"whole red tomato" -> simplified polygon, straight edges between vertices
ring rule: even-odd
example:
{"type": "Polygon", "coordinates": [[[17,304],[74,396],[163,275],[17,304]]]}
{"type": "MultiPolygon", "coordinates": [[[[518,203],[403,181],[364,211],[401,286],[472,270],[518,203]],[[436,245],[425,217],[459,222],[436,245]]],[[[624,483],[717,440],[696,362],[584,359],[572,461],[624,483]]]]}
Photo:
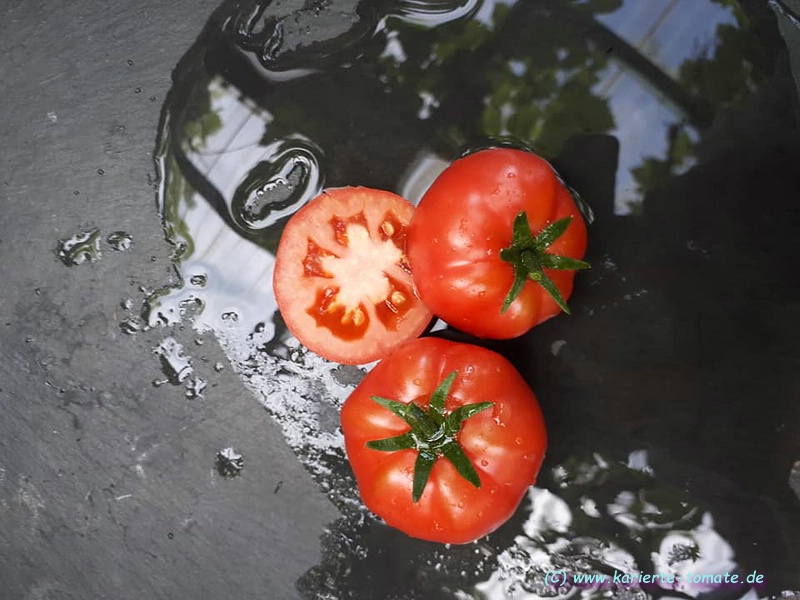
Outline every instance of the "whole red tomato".
{"type": "Polygon", "coordinates": [[[545,423],[535,395],[512,365],[502,356],[479,346],[426,337],[407,342],[385,358],[369,373],[343,405],[341,419],[347,454],[356,477],[362,500],[370,510],[384,519],[386,523],[416,538],[445,543],[468,543],[493,531],[513,515],[527,489],[534,483],[547,449],[545,423]]]}
{"type": "Polygon", "coordinates": [[[434,182],[422,198],[408,228],[407,251],[415,284],[422,300],[435,314],[456,328],[483,338],[504,339],[518,336],[562,311],[569,312],[566,302],[572,292],[575,269],[589,268],[581,259],[585,254],[587,239],[586,225],[572,196],[545,160],[530,152],[507,148],[493,148],[476,152],[454,161],[434,182]]]}

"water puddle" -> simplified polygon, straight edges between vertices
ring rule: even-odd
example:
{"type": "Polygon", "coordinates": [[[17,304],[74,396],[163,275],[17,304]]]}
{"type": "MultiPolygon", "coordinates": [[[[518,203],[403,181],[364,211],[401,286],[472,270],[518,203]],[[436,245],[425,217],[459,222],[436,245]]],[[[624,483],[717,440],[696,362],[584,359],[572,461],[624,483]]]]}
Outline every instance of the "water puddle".
{"type": "Polygon", "coordinates": [[[132,236],[124,231],[114,231],[103,240],[101,232],[98,228],[92,228],[73,235],[65,239],[59,240],[55,250],[55,255],[64,265],[71,267],[87,263],[92,263],[98,261],[102,258],[102,241],[106,243],[111,250],[122,252],[129,250],[132,244],[132,236]]]}
{"type": "Polygon", "coordinates": [[[219,474],[226,478],[230,478],[238,476],[244,467],[244,457],[232,447],[226,447],[217,452],[215,463],[216,468],[219,474]]]}
{"type": "Polygon", "coordinates": [[[102,256],[100,244],[101,240],[99,229],[94,228],[80,233],[78,233],[65,239],[59,240],[55,253],[58,259],[65,265],[70,267],[99,260],[102,256]]]}
{"type": "MultiPolygon", "coordinates": [[[[694,581],[689,575],[736,574],[744,579],[752,571],[717,527],[715,510],[685,491],[675,476],[663,477],[636,446],[607,457],[608,435],[593,434],[584,440],[588,455],[554,448],[551,464],[510,523],[488,538],[459,548],[412,541],[380,524],[362,508],[345,458],[338,420],[339,407],[369,368],[344,367],[326,362],[297,344],[281,321],[271,289],[274,256],[284,223],[296,210],[326,186],[362,185],[391,189],[415,201],[449,160],[491,138],[526,140],[551,159],[606,224],[639,217],[648,195],[707,157],[715,113],[744,107],[767,74],[766,52],[749,29],[748,14],[732,1],[690,0],[624,1],[402,0],[352,3],[309,2],[301,11],[282,15],[280,5],[263,0],[248,4],[224,2],[178,66],[164,109],[158,143],[159,207],[179,280],[148,295],[143,318],[133,315],[120,325],[126,333],[190,322],[199,333],[214,332],[235,371],[281,427],[285,439],[343,515],[323,536],[324,561],[298,583],[307,598],[592,598],[694,597],[719,588],[713,581],[694,581]],[[552,573],[608,575],[610,581],[587,583],[553,579],[552,573]],[[655,586],[632,577],[639,572],[673,574],[673,583],[655,586]],[[630,578],[614,582],[615,572],[630,578]]],[[[622,275],[614,260],[601,253],[593,287],[619,290],[614,306],[656,302],[648,289],[622,275]]],[[[200,397],[207,382],[194,378],[191,363],[176,340],[167,336],[157,350],[168,383],[185,386],[188,397],[200,397]]],[[[77,264],[99,253],[99,231],[62,242],[58,257],[77,264]]],[[[569,361],[573,347],[568,327],[544,342],[544,359],[569,361]]],[[[231,448],[217,455],[217,467],[226,477],[238,473],[244,460],[231,448]]],[[[744,582],[729,597],[763,598],[759,586],[744,582]]],[[[588,314],[606,307],[586,293],[582,310],[588,314]]],[[[120,234],[109,245],[123,251],[131,241],[120,234]]],[[[683,240],[697,256],[708,254],[698,242],[683,240]]],[[[513,344],[502,347],[512,356],[525,358],[513,344]]],[[[541,384],[554,369],[544,366],[541,384]]]]}
{"type": "Polygon", "coordinates": [[[129,250],[133,243],[131,235],[123,231],[115,231],[107,236],[106,241],[113,250],[121,252],[129,250]]]}

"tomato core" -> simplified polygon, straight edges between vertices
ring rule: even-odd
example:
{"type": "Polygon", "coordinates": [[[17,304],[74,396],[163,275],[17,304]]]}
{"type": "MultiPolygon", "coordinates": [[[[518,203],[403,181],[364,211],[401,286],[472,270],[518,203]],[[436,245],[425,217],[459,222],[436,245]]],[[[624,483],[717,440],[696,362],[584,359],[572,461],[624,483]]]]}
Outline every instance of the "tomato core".
{"type": "Polygon", "coordinates": [[[370,324],[368,309],[360,300],[364,294],[373,302],[377,318],[387,330],[396,331],[402,318],[412,307],[410,300],[413,293],[411,288],[385,272],[378,272],[365,268],[369,262],[405,263],[402,246],[406,228],[391,211],[385,214],[378,228],[378,240],[371,238],[366,216],[363,211],[346,217],[334,215],[329,221],[334,240],[344,250],[339,253],[324,248],[312,239],[308,239],[307,253],[303,261],[305,277],[319,277],[351,282],[347,291],[337,286],[327,286],[318,291],[307,313],[314,318],[319,326],[326,328],[344,340],[355,340],[363,337],[370,324]]]}
{"type": "Polygon", "coordinates": [[[414,207],[404,199],[389,192],[364,188],[339,188],[326,191],[311,201],[289,220],[277,252],[274,279],[276,298],[287,326],[303,344],[326,358],[347,364],[360,364],[379,358],[395,346],[420,334],[431,318],[430,312],[419,299],[413,283],[405,250],[406,232],[414,207]]]}

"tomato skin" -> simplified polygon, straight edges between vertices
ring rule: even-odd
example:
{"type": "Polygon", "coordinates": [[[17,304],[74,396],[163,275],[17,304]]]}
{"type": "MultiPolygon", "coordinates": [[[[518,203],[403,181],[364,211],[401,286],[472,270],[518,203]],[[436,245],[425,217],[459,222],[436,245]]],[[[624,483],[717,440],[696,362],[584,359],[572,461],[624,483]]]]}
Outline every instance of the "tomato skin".
{"type": "Polygon", "coordinates": [[[273,287],[280,312],[289,330],[305,346],[326,359],[344,364],[365,364],[379,359],[404,342],[420,335],[432,318],[431,312],[421,301],[414,286],[405,252],[406,230],[415,209],[408,201],[391,192],[361,187],[328,188],[296,212],[285,226],[276,254],[273,276],[273,287]]]}
{"type": "MultiPolygon", "coordinates": [[[[574,199],[545,160],[527,151],[505,148],[493,148],[476,152],[454,161],[433,183],[421,200],[408,229],[407,250],[415,282],[421,298],[435,314],[454,327],[482,338],[507,339],[521,335],[536,325],[562,312],[551,296],[536,282],[528,280],[519,295],[503,314],[501,308],[514,280],[514,268],[500,257],[500,251],[511,245],[513,219],[525,210],[533,234],[559,219],[571,216],[572,220],[566,232],[547,249],[548,253],[579,259],[585,255],[587,240],[586,225],[574,199]]],[[[544,272],[551,278],[566,300],[573,290],[574,271],[544,268],[544,272]]]]}
{"type": "Polygon", "coordinates": [[[383,360],[373,369],[345,402],[341,412],[341,421],[348,456],[365,505],[387,523],[413,537],[443,543],[468,543],[492,532],[512,516],[529,486],[534,484],[543,460],[547,442],[544,419],[535,396],[522,377],[504,357],[482,347],[430,337],[423,337],[404,344],[383,360]],[[399,435],[410,429],[402,419],[372,400],[370,396],[379,396],[407,404],[413,401],[424,409],[429,405],[430,396],[440,382],[454,370],[458,372],[445,404],[448,412],[466,404],[491,400],[495,405],[469,418],[463,424],[457,439],[480,476],[481,486],[476,488],[459,474],[453,465],[444,458],[437,459],[423,493],[417,504],[412,501],[412,478],[417,450],[386,452],[367,448],[367,442],[399,435]]]}

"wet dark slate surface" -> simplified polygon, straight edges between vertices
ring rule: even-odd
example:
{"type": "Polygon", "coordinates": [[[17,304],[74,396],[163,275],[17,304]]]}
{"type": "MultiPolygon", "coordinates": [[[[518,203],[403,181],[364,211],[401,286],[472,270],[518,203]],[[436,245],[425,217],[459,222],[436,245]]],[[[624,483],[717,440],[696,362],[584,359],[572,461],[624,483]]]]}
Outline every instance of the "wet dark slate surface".
{"type": "MultiPolygon", "coordinates": [[[[147,295],[194,273],[176,272],[155,205],[153,158],[162,106],[182,108],[169,79],[174,68],[183,90],[210,72],[222,72],[262,107],[271,108],[271,88],[228,56],[211,27],[201,34],[217,3],[117,3],[113,11],[86,0],[63,6],[45,0],[0,10],[0,80],[5,88],[0,117],[0,355],[0,580],[4,598],[182,598],[321,597],[326,589],[343,598],[442,597],[444,588],[468,590],[494,570],[460,553],[413,542],[342,510],[334,491],[321,492],[321,471],[292,442],[285,415],[266,412],[230,364],[234,353],[184,321],[150,328],[140,313],[147,295]],[[96,229],[99,257],[69,268],[56,257],[59,241],[96,229]],[[192,373],[170,372],[154,350],[171,337],[184,348],[173,364],[190,365],[192,373]],[[130,249],[111,238],[115,231],[130,235],[130,249]],[[241,453],[241,472],[229,465],[241,453]]],[[[800,484],[791,467],[800,459],[799,243],[800,211],[800,148],[797,71],[800,67],[800,30],[791,20],[796,1],[781,3],[741,2],[753,28],[745,40],[756,45],[757,83],[731,108],[710,91],[741,89],[723,77],[722,87],[675,88],[632,52],[624,63],[682,107],[686,120],[672,129],[661,123],[653,138],[698,127],[685,169],[658,155],[635,183],[646,190],[633,201],[633,214],[619,214],[629,138],[599,124],[605,116],[591,113],[584,131],[545,129],[544,143],[561,174],[593,205],[596,215],[588,258],[595,268],[578,282],[572,317],[555,319],[518,340],[496,345],[534,385],[547,419],[552,441],[540,486],[560,494],[559,466],[589,465],[599,455],[618,465],[642,449],[658,480],[644,484],[627,472],[596,485],[571,479],[563,496],[575,514],[583,496],[610,505],[639,484],[667,514],[681,500],[713,514],[715,531],[733,548],[738,570],[766,574],[765,595],[800,589],[800,484]]],[[[362,176],[358,183],[391,187],[429,134],[404,103],[409,91],[400,86],[393,96],[369,101],[359,123],[307,119],[321,144],[344,131],[322,170],[333,185],[362,176]],[[386,126],[397,145],[388,150],[375,135],[386,126]]],[[[442,100],[453,112],[436,117],[431,132],[452,122],[470,135],[483,80],[447,76],[442,100]]],[[[353,2],[336,5],[312,2],[294,22],[311,25],[303,34],[323,40],[357,22],[353,2]]],[[[621,543],[646,571],[653,539],[639,540],[617,521],[574,533],[621,543]]],[[[366,74],[347,72],[352,79],[324,78],[329,114],[355,106],[366,74]],[[332,96],[344,84],[356,100],[332,96]]],[[[567,26],[625,53],[618,23],[601,27],[577,12],[567,26]]],[[[484,546],[497,555],[521,532],[528,508],[484,546]]],[[[516,32],[512,26],[491,51],[512,56],[516,32]]],[[[300,86],[279,89],[280,107],[304,108],[291,96],[300,86]]],[[[252,238],[268,247],[276,241],[267,234],[252,238]]],[[[334,411],[318,420],[335,429],[334,411]]],[[[559,2],[541,2],[542,15],[559,2]]]]}
{"type": "Polygon", "coordinates": [[[183,342],[193,357],[195,371],[211,382],[202,399],[188,400],[180,387],[150,384],[165,377],[153,349],[165,336],[158,331],[132,336],[122,333],[120,321],[139,310],[142,286],[153,289],[168,280],[172,271],[155,204],[152,157],[160,109],[170,83],[171,70],[200,31],[214,3],[121,3],[112,8],[93,2],[33,2],[0,9],[3,89],[0,162],[0,271],[0,355],[0,596],[7,599],[296,597],[295,580],[318,560],[320,530],[337,515],[284,443],[276,427],[229,368],[216,374],[213,364],[226,360],[210,336],[201,348],[187,330],[183,342]],[[67,269],[54,255],[58,240],[95,227],[101,231],[101,260],[67,269]],[[226,481],[215,470],[216,453],[231,445],[247,458],[241,476],[226,481]],[[134,243],[127,252],[114,252],[105,239],[119,229],[131,234],[134,243]],[[136,301],[132,312],[121,306],[127,298],[136,301]]]}

